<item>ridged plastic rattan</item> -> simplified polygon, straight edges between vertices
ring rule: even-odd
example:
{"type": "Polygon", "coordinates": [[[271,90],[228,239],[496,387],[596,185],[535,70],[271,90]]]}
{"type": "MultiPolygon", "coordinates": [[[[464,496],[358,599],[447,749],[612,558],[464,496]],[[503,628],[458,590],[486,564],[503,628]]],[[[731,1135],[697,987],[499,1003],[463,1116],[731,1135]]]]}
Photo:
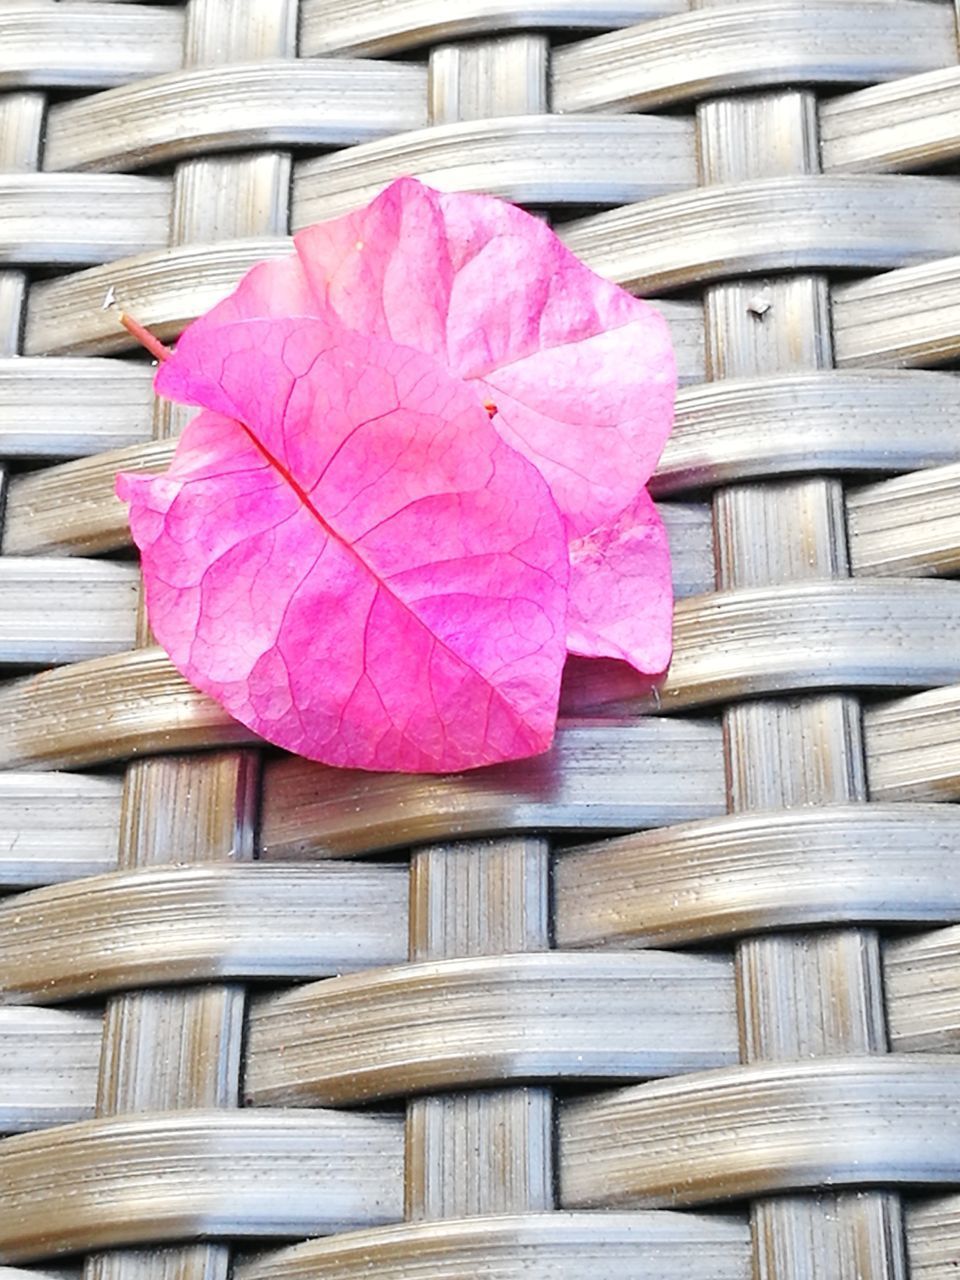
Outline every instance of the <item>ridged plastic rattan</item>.
{"type": "Polygon", "coordinates": [[[955,12],[946,0],[347,0],[3,0],[0,4],[0,465],[5,470],[0,596],[0,1280],[50,1274],[96,1280],[949,1280],[960,1274],[960,582],[960,177],[960,59],[955,12]],[[653,485],[671,534],[678,596],[675,663],[657,695],[632,697],[603,666],[570,671],[556,746],[547,757],[452,778],[341,773],[267,750],[179,677],[146,632],[116,470],[164,468],[187,412],[153,401],[150,366],[117,323],[114,300],[169,341],[261,258],[287,252],[291,231],[360,204],[400,173],[443,188],[495,193],[539,211],[593,268],[659,303],[673,328],[681,375],[677,425],[653,485]]]}

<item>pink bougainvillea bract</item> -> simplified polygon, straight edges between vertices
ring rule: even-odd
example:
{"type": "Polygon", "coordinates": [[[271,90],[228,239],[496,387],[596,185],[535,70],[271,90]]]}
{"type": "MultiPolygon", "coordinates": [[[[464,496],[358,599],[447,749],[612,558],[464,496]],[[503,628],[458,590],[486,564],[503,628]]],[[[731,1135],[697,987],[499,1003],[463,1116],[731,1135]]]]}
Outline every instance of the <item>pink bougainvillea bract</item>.
{"type": "Polygon", "coordinates": [[[300,232],[293,255],[256,266],[229,297],[189,327],[157,376],[158,393],[203,408],[179,440],[174,464],[164,476],[124,475],[117,480],[141,554],[151,625],[181,673],[263,737],[300,754],[336,765],[409,772],[458,770],[542,752],[552,741],[564,652],[621,659],[644,672],[662,671],[669,662],[672,597],[666,535],[645,487],[671,426],[676,372],[665,322],[656,310],[594,274],[539,220],[496,199],[439,193],[403,178],[361,211],[300,232]]]}

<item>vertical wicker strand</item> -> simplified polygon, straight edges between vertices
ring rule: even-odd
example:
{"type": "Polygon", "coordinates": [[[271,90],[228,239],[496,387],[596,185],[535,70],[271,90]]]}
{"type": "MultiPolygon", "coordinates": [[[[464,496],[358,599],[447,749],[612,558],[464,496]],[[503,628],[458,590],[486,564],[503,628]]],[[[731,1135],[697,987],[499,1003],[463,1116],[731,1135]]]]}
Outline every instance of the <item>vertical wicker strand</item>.
{"type": "MultiPolygon", "coordinates": [[[[0,94],[0,173],[34,172],[39,166],[41,139],[45,106],[44,96],[31,92],[0,94]]],[[[27,277],[23,271],[3,268],[0,272],[0,357],[17,355],[19,351],[27,289],[27,277]]],[[[0,536],[3,528],[6,471],[0,466],[0,536]]]]}
{"type": "MultiPolygon", "coordinates": [[[[406,1218],[414,1220],[545,1210],[553,1207],[552,1100],[550,1089],[513,1087],[418,1098],[407,1104],[405,1200],[406,1218]]],[[[548,946],[548,850],[544,841],[522,839],[426,848],[415,853],[411,862],[410,960],[422,960],[481,954],[501,954],[545,950],[548,946]]]]}
{"type": "MultiPolygon", "coordinates": [[[[742,1056],[746,1061],[885,1051],[886,1037],[877,934],[873,930],[835,929],[815,935],[762,937],[743,941],[736,956],[742,1056]]],[[[730,805],[736,811],[865,800],[866,794],[859,712],[855,699],[840,695],[733,705],[724,717],[730,805]]],[[[719,588],[724,589],[849,574],[842,486],[829,477],[764,485],[734,486],[716,493],[714,511],[719,588]]],[[[905,1269],[899,1199],[895,1195],[872,1193],[769,1198],[753,1206],[754,1270],[757,1280],[903,1280],[905,1269]]],[[[813,275],[727,284],[710,289],[706,302],[708,376],[714,379],[829,367],[832,362],[826,281],[813,275]]],[[[811,94],[787,91],[704,103],[697,112],[702,182],[727,182],[818,170],[815,102],[811,94]]]]}
{"type": "MultiPolygon", "coordinates": [[[[245,999],[244,989],[235,983],[117,995],[107,1003],[97,1111],[102,1115],[133,1111],[238,1106],[245,999]]],[[[259,758],[255,752],[232,751],[206,755],[149,759],[130,765],[125,777],[120,866],[135,867],[167,862],[245,860],[253,858],[259,787],[259,758]]],[[[287,231],[290,157],[271,153],[238,157],[190,158],[176,167],[169,243],[176,245],[287,231]]],[[[225,0],[189,0],[186,13],[184,64],[189,66],[294,54],[295,5],[264,0],[238,7],[225,0]]],[[[121,1250],[87,1259],[86,1280],[226,1280],[231,1263],[227,1246],[201,1243],[161,1250],[121,1250]]],[[[158,401],[154,416],[154,436],[159,439],[176,433],[195,411],[158,401]]],[[[151,643],[148,623],[141,607],[137,642],[151,643]]]]}
{"type": "MultiPolygon", "coordinates": [[[[407,1219],[419,1220],[482,1214],[544,1210],[553,1207],[552,1094],[547,1088],[506,1088],[411,1100],[407,1112],[405,1199],[407,1219]]],[[[411,960],[543,950],[548,948],[548,851],[542,841],[509,840],[425,849],[414,853],[411,865],[410,954],[411,960]]],[[[433,123],[546,109],[546,41],[541,37],[522,36],[436,47],[430,54],[429,97],[433,123]]]]}
{"type": "Polygon", "coordinates": [[[441,45],[431,49],[429,62],[428,103],[431,123],[437,125],[497,116],[542,114],[548,111],[547,78],[548,41],[546,37],[524,34],[468,43],[441,45]]]}

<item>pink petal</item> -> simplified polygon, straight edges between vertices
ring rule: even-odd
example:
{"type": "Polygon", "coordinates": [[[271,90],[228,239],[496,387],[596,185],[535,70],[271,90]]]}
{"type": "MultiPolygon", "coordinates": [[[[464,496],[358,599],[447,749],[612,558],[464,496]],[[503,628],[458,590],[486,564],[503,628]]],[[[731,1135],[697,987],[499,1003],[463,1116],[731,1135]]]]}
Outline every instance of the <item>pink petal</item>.
{"type": "Polygon", "coordinates": [[[402,179],[392,184],[364,209],[302,230],[295,238],[296,248],[319,309],[331,308],[347,327],[417,348],[446,362],[446,331],[453,272],[437,193],[412,179],[402,179]]]}
{"type": "Polygon", "coordinates": [[[668,541],[664,525],[648,493],[644,490],[633,504],[614,523],[599,528],[571,544],[570,603],[568,617],[568,648],[572,654],[622,659],[642,673],[655,674],[666,670],[671,656],[673,599],[668,541]]]}
{"type": "Polygon", "coordinates": [[[410,178],[394,182],[364,210],[309,228],[294,240],[319,306],[330,306],[347,326],[409,344],[445,360],[452,373],[477,383],[477,396],[498,406],[494,424],[506,441],[530,459],[544,475],[573,534],[582,534],[618,515],[651,475],[671,426],[676,377],[667,324],[655,309],[595,274],[570,253],[544,223],[513,206],[489,197],[438,193],[410,178]]]}
{"type": "MultiPolygon", "coordinates": [[[[563,514],[571,542],[616,521],[650,476],[672,423],[675,371],[667,327],[657,311],[597,276],[576,259],[542,222],[503,202],[485,197],[440,194],[411,179],[400,179],[363,210],[303,231],[295,240],[299,256],[266,263],[248,273],[233,296],[189,328],[177,346],[186,363],[160,371],[157,388],[176,399],[195,399],[230,416],[236,412],[216,382],[200,396],[197,369],[190,389],[183,384],[196,338],[229,321],[267,315],[315,313],[334,331],[340,325],[404,342],[437,357],[454,373],[476,384],[478,398],[498,406],[493,424],[504,440],[533,462],[547,481],[563,514]]],[[[582,597],[578,626],[583,644],[613,644],[606,621],[589,618],[590,599],[602,610],[608,602],[600,595],[582,597]]],[[[640,658],[647,670],[654,658],[640,658]]]]}
{"type": "Polygon", "coordinates": [[[283,257],[267,260],[256,265],[243,276],[236,289],[226,298],[192,323],[185,332],[190,333],[209,330],[227,324],[254,318],[302,316],[319,314],[316,301],[299,259],[294,253],[283,257]]]}
{"type": "Polygon", "coordinates": [[[542,752],[552,739],[565,646],[567,554],[560,516],[537,470],[500,441],[472,393],[419,352],[357,335],[332,336],[328,325],[305,320],[251,321],[194,332],[187,346],[162,367],[158,383],[220,410],[201,413],[182,434],[173,465],[165,476],[119,476],[117,493],[130,502],[131,529],[142,554],[149,614],[156,635],[182,673],[248,727],[288,750],[335,765],[410,772],[458,770],[542,752]]]}

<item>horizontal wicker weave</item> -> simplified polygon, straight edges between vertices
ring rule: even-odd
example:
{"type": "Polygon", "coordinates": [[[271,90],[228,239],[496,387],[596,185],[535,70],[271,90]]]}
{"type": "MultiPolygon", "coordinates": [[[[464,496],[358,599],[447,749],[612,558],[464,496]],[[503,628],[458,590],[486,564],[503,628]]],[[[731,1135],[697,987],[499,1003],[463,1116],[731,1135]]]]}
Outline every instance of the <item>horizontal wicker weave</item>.
{"type": "Polygon", "coordinates": [[[960,1270],[960,817],[960,504],[960,100],[956,18],[941,0],[319,0],[189,0],[185,3],[1,0],[0,26],[0,461],[6,473],[0,590],[0,1280],[48,1274],[99,1280],[710,1280],[954,1280],[960,1270]],[[291,230],[358,205],[402,172],[444,188],[497,193],[542,212],[595,270],[663,302],[682,369],[677,426],[655,481],[673,545],[678,601],[675,663],[659,695],[640,701],[601,666],[569,673],[563,724],[551,755],[473,776],[424,778],[338,773],[264,749],[180,679],[147,634],[115,471],[165,467],[186,414],[152,399],[150,367],[117,324],[114,300],[169,341],[258,259],[287,252],[291,230]]]}

